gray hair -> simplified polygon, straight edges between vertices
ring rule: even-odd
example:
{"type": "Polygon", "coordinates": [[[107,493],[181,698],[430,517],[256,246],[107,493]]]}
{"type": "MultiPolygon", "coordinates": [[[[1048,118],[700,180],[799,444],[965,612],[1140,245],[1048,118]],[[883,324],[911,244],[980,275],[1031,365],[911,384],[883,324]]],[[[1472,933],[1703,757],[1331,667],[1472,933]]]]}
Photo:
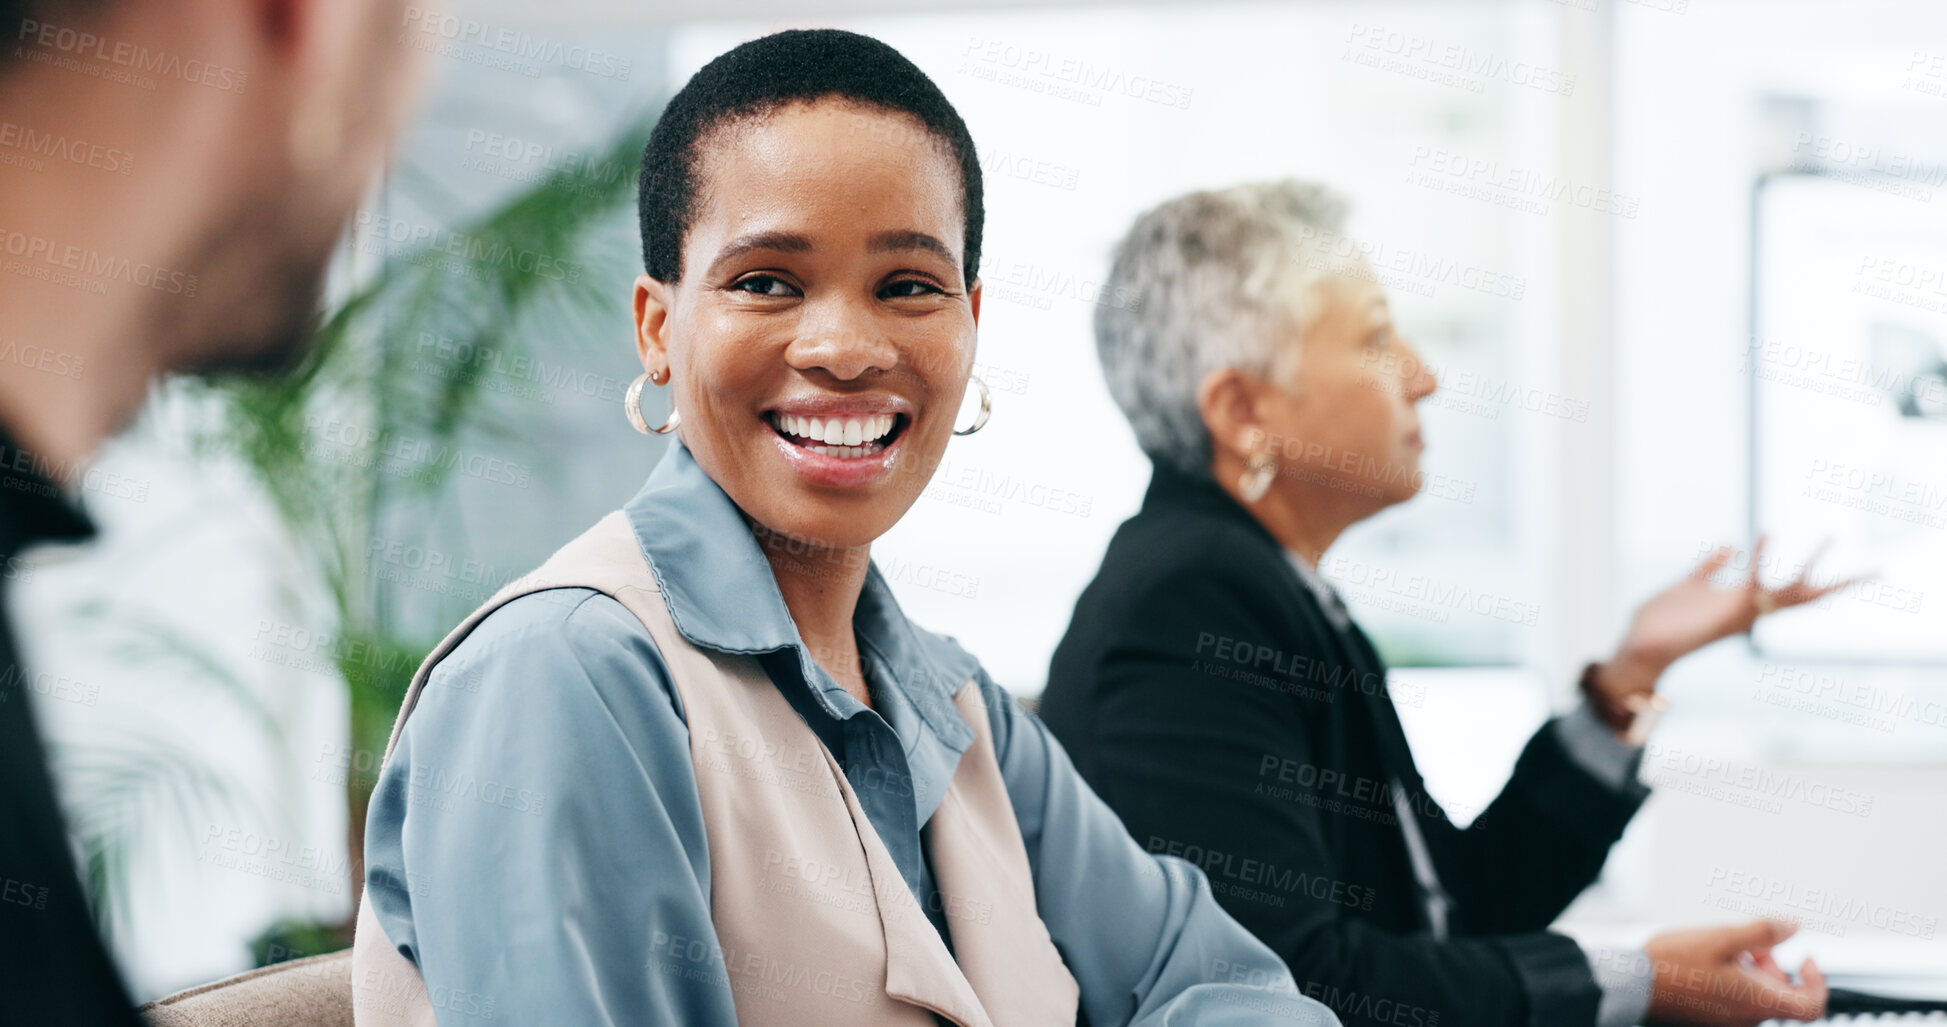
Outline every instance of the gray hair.
{"type": "Polygon", "coordinates": [[[1093,318],[1097,349],[1110,392],[1126,416],[1143,451],[1156,461],[1196,477],[1208,478],[1212,443],[1196,401],[1199,384],[1209,372],[1227,366],[1267,378],[1295,373],[1295,349],[1280,342],[1306,330],[1315,315],[1312,287],[1329,273],[1330,238],[1340,234],[1347,205],[1337,193],[1319,184],[1288,179],[1185,194],[1142,214],[1117,246],[1104,294],[1131,297],[1134,302],[1098,305],[1093,318]],[[1305,259],[1306,252],[1328,256],[1327,260],[1305,259]]]}

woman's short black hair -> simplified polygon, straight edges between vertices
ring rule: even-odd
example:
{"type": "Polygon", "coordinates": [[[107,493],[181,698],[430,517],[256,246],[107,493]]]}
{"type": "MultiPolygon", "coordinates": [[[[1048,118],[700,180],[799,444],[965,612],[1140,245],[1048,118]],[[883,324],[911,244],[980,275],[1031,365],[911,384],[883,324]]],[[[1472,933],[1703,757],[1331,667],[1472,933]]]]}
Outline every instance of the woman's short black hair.
{"type": "Polygon", "coordinates": [[[788,30],[746,42],[721,55],[699,70],[667,104],[646,145],[639,176],[639,208],[645,270],[664,283],[678,281],[682,273],[682,243],[695,215],[701,183],[699,142],[720,126],[767,115],[793,102],[838,98],[917,118],[958,162],[962,182],[965,245],[963,273],[970,284],[977,272],[984,214],[981,171],[967,126],[934,82],[897,50],[874,38],[845,30],[788,30]]]}

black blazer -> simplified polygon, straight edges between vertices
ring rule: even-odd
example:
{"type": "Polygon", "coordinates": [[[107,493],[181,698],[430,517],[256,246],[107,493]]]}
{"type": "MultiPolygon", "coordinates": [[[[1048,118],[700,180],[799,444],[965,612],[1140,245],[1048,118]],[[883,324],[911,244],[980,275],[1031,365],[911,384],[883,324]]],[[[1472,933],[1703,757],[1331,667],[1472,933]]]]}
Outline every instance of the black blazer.
{"type": "Polygon", "coordinates": [[[1055,655],[1039,711],[1087,779],[1147,850],[1184,857],[1204,869],[1222,905],[1288,963],[1301,990],[1333,1007],[1348,1027],[1585,1027],[1594,1023],[1600,995],[1586,959],[1574,941],[1544,930],[1594,877],[1645,793],[1619,794],[1583,772],[1546,727],[1529,742],[1503,792],[1468,830],[1458,829],[1425,793],[1385,683],[1385,666],[1360,630],[1336,631],[1275,540],[1217,485],[1158,466],[1141,511],[1119,528],[1055,655]],[[1396,814],[1395,781],[1410,804],[1451,904],[1446,942],[1434,941],[1396,814]]]}

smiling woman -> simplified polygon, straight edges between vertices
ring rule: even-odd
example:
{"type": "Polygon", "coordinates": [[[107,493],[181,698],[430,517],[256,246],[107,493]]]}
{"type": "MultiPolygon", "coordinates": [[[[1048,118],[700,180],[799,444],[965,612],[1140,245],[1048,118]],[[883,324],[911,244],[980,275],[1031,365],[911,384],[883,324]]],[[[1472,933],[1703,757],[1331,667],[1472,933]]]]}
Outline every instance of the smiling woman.
{"type": "MultiPolygon", "coordinates": [[[[638,349],[653,378],[667,365],[678,409],[692,414],[684,440],[701,465],[754,520],[780,535],[815,540],[823,549],[854,550],[883,534],[913,504],[946,443],[972,364],[980,294],[960,253],[968,236],[966,172],[946,143],[931,143],[922,117],[844,98],[786,105],[758,119],[721,125],[699,140],[695,163],[711,186],[702,203],[694,202],[680,255],[693,272],[672,283],[645,273],[637,283],[638,349]],[[867,422],[885,424],[868,436],[867,422]]],[[[849,625],[820,623],[835,651],[848,650],[849,625]]],[[[844,682],[863,700],[866,690],[855,680],[844,682]]]]}
{"type": "Polygon", "coordinates": [[[644,154],[641,194],[645,271],[634,286],[635,342],[645,373],[628,398],[639,429],[676,432],[678,443],[631,501],[466,619],[426,661],[405,700],[371,808],[353,981],[360,1024],[421,1023],[465,1013],[525,1024],[1054,1024],[1337,1023],[1298,992],[1282,963],[1218,907],[1201,872],[1180,860],[1145,853],[1079,778],[1058,744],[958,646],[907,621],[870,558],[870,546],[908,512],[941,460],[970,380],[979,310],[980,171],[966,127],[933,83],[889,46],[848,32],[783,32],[744,44],[705,66],[671,102],[644,154]],[[637,407],[643,381],[673,389],[672,425],[651,429],[637,407]]]}

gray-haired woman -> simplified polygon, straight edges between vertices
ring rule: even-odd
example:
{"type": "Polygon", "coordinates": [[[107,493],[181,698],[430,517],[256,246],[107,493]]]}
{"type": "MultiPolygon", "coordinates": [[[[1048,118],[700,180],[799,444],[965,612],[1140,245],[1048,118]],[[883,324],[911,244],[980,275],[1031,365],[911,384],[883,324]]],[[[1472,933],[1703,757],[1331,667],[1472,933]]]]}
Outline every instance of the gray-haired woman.
{"type": "Polygon", "coordinates": [[[1826,990],[1815,965],[1795,984],[1767,955],[1791,930],[1774,922],[1658,936],[1644,952],[1593,954],[1545,928],[1589,882],[1646,794],[1635,773],[1660,671],[1683,654],[1749,627],[1759,614],[1825,595],[1801,578],[1780,589],[1712,586],[1728,549],[1640,608],[1618,655],[1584,672],[1585,705],[1535,733],[1502,795],[1465,831],[1427,797],[1385,685],[1386,668],[1316,566],[1345,527],[1414,495],[1423,483],[1418,402],[1434,391],[1435,378],[1396,329],[1376,274],[1342,230],[1343,204],[1326,188],[1288,181],[1189,194],[1142,215],[1119,247],[1108,286],[1141,302],[1098,308],[1095,333],[1109,387],[1156,467],[1142,510],[1119,529],[1055,656],[1040,711],[1091,783],[1149,851],[1184,856],[1205,869],[1223,905],[1283,956],[1306,992],[1327,1001],[1348,1025],[1584,1027],[1635,1024],[1646,1011],[1658,1022],[1750,1024],[1775,1016],[1809,1019],[1822,1009],[1826,990]]]}

